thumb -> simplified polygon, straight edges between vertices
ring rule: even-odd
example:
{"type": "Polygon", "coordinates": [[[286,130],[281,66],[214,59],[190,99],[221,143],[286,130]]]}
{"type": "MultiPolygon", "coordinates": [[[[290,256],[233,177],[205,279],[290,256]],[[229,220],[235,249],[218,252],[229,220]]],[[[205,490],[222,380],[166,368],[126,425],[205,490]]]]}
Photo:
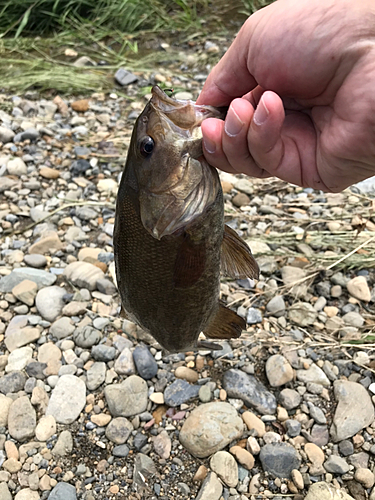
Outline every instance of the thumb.
{"type": "Polygon", "coordinates": [[[248,70],[247,61],[251,59],[251,37],[256,26],[258,17],[256,13],[249,18],[242,27],[237,36],[228,50],[219,62],[213,69],[209,75],[197,100],[197,104],[203,104],[215,106],[227,106],[235,97],[241,97],[257,86],[257,82],[248,70]]]}

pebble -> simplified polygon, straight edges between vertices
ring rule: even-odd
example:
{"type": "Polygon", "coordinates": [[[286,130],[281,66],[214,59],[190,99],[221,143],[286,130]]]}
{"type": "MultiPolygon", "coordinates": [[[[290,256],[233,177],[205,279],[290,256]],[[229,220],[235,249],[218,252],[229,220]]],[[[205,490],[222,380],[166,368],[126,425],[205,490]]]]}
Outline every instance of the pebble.
{"type": "Polygon", "coordinates": [[[242,436],[244,425],[242,420],[238,415],[236,410],[229,403],[223,402],[212,402],[201,405],[194,409],[184,423],[179,436],[181,444],[193,455],[199,458],[207,457],[224,448],[226,445],[242,436]]]}
{"type": "Polygon", "coordinates": [[[135,365],[139,375],[145,380],[149,380],[156,375],[158,370],[158,366],[156,362],[149,349],[143,344],[136,346],[133,352],[133,357],[135,365]]]}
{"type": "Polygon", "coordinates": [[[211,457],[210,462],[210,467],[213,472],[229,487],[236,488],[238,481],[238,467],[236,461],[231,454],[225,451],[218,451],[211,457]]]}
{"type": "Polygon", "coordinates": [[[48,500],[76,500],[77,498],[76,490],[74,486],[70,484],[63,482],[59,482],[53,489],[50,494],[48,498],[48,500]]]}
{"type": "Polygon", "coordinates": [[[334,389],[335,397],[338,402],[330,431],[333,441],[338,442],[353,436],[362,429],[372,424],[375,418],[374,407],[370,396],[365,388],[359,383],[343,380],[338,380],[334,382],[334,389]]]}
{"type": "Polygon", "coordinates": [[[230,369],[224,373],[223,380],[223,387],[226,391],[229,397],[242,399],[247,406],[256,409],[259,413],[267,415],[276,413],[276,399],[274,395],[268,391],[262,383],[253,376],[247,374],[240,370],[230,369]]]}
{"type": "Polygon", "coordinates": [[[198,385],[193,385],[189,384],[186,380],[181,379],[177,379],[165,389],[164,394],[164,398],[165,404],[172,407],[176,407],[188,402],[198,397],[200,386],[198,385]]]}
{"type": "Polygon", "coordinates": [[[32,306],[34,303],[38,288],[37,284],[30,280],[26,280],[28,279],[22,281],[12,289],[12,293],[15,297],[28,306],[32,306]]]}
{"type": "Polygon", "coordinates": [[[291,410],[299,406],[301,401],[301,397],[299,393],[293,389],[285,388],[280,392],[279,399],[280,404],[287,410],[291,410]]]}
{"type": "Polygon", "coordinates": [[[63,298],[66,293],[64,289],[57,286],[51,286],[40,289],[36,295],[35,304],[39,314],[46,320],[52,322],[56,320],[61,313],[64,306],[63,298]]]}
{"type": "Polygon", "coordinates": [[[82,288],[86,288],[91,291],[95,290],[97,287],[97,280],[106,278],[103,271],[91,263],[78,261],[70,264],[64,269],[64,274],[68,280],[78,287],[82,288]]]}
{"type": "Polygon", "coordinates": [[[55,419],[57,423],[64,424],[71,424],[78,418],[86,403],[86,387],[84,382],[79,378],[73,375],[65,375],[60,377],[55,388],[53,389],[46,412],[46,415],[52,415],[55,419]]]}
{"type": "Polygon", "coordinates": [[[285,357],[279,354],[277,354],[268,358],[265,368],[266,368],[266,374],[269,382],[272,387],[279,387],[293,380],[294,374],[292,367],[285,357]]]}
{"type": "Polygon", "coordinates": [[[246,411],[242,414],[242,418],[246,425],[249,431],[255,431],[255,436],[259,437],[263,437],[266,431],[265,425],[263,421],[251,412],[250,411],[246,411]]]}
{"type": "Polygon", "coordinates": [[[55,418],[51,415],[47,415],[42,417],[39,421],[35,429],[35,433],[36,439],[42,442],[46,441],[56,433],[56,422],[55,418]]]}
{"type": "Polygon", "coordinates": [[[100,331],[88,325],[83,327],[79,327],[74,331],[73,335],[73,339],[76,345],[80,347],[85,349],[90,348],[95,345],[99,343],[102,337],[102,335],[100,331]]]}
{"type": "Polygon", "coordinates": [[[279,317],[284,316],[286,307],[285,302],[283,297],[277,295],[271,299],[267,304],[266,309],[271,315],[278,318],[279,317]]]}
{"type": "Polygon", "coordinates": [[[299,468],[301,460],[296,450],[288,444],[284,443],[276,443],[272,444],[267,444],[261,448],[261,451],[259,456],[263,469],[276,477],[285,478],[290,478],[291,476],[292,470],[299,468]]]}
{"type": "Polygon", "coordinates": [[[60,434],[54,447],[52,451],[53,456],[58,456],[62,457],[68,455],[72,452],[73,448],[73,438],[71,432],[67,430],[63,430],[60,434]]]}
{"type": "MultiPolygon", "coordinates": [[[[29,488],[26,488],[22,489],[15,495],[14,500],[40,500],[40,496],[39,496],[38,492],[34,491],[29,488]]],[[[70,499],[65,499],[68,500],[70,499]]]]}
{"type": "Polygon", "coordinates": [[[183,379],[193,384],[197,382],[199,377],[198,373],[190,368],[183,366],[181,366],[175,369],[175,377],[178,378],[183,379]]]}
{"type": "Polygon", "coordinates": [[[324,467],[327,472],[329,472],[341,475],[346,474],[349,470],[349,466],[345,459],[336,455],[331,455],[324,463],[324,467]]]}
{"type": "Polygon", "coordinates": [[[108,439],[117,445],[125,444],[133,430],[133,426],[127,418],[122,417],[118,417],[112,419],[109,423],[106,428],[105,434],[108,439]]]}
{"type": "Polygon", "coordinates": [[[22,396],[15,400],[9,408],[8,421],[8,430],[10,435],[16,440],[21,442],[34,436],[36,424],[36,413],[30,402],[29,398],[26,396],[22,396]]]}
{"type": "Polygon", "coordinates": [[[47,260],[45,256],[44,255],[33,253],[35,254],[28,254],[24,256],[24,261],[27,266],[30,266],[36,268],[42,268],[46,266],[47,264],[47,260]]]}
{"type": "Polygon", "coordinates": [[[106,386],[104,390],[105,397],[108,405],[109,410],[112,416],[117,417],[127,417],[139,414],[146,410],[148,401],[148,393],[147,384],[144,379],[136,375],[131,375],[120,384],[111,384],[106,386]]]}
{"type": "Polygon", "coordinates": [[[314,363],[312,363],[310,367],[306,370],[297,370],[296,373],[297,379],[305,384],[310,383],[320,384],[324,386],[330,386],[330,382],[323,370],[314,363]]]}
{"type": "Polygon", "coordinates": [[[94,391],[100,387],[104,383],[106,374],[106,364],[103,362],[94,362],[87,372],[87,376],[86,385],[88,390],[94,391]]]}
{"type": "Polygon", "coordinates": [[[234,446],[230,448],[230,452],[234,455],[239,463],[248,470],[251,470],[254,466],[255,462],[254,458],[250,452],[243,448],[239,446],[234,446]]]}
{"type": "Polygon", "coordinates": [[[97,361],[107,362],[110,361],[114,359],[116,355],[116,351],[115,347],[106,345],[104,344],[100,344],[92,347],[91,352],[92,357],[97,361]]]}
{"type": "Polygon", "coordinates": [[[207,476],[203,483],[195,500],[204,500],[208,499],[213,500],[220,500],[222,493],[223,489],[222,484],[214,472],[210,472],[207,476]]]}
{"type": "Polygon", "coordinates": [[[363,276],[357,276],[353,278],[346,284],[348,291],[352,297],[362,301],[369,302],[371,299],[371,294],[366,278],[363,276]]]}
{"type": "Polygon", "coordinates": [[[305,498],[305,500],[355,500],[343,490],[335,488],[333,485],[325,482],[318,482],[311,485],[305,498]]]}
{"type": "Polygon", "coordinates": [[[9,410],[10,407],[13,402],[13,399],[5,396],[4,394],[0,394],[0,427],[6,427],[8,422],[8,418],[9,410]]]}
{"type": "Polygon", "coordinates": [[[373,487],[375,482],[375,478],[374,473],[370,470],[366,468],[362,468],[360,467],[358,468],[357,468],[354,475],[354,479],[360,483],[364,486],[364,488],[368,489],[373,487]]]}
{"type": "Polygon", "coordinates": [[[127,346],[121,352],[119,356],[115,361],[114,370],[120,375],[132,375],[136,373],[136,370],[133,358],[133,355],[131,351],[127,346]]]}
{"type": "Polygon", "coordinates": [[[304,302],[298,302],[293,304],[288,308],[288,312],[289,320],[297,324],[297,325],[305,327],[311,325],[315,322],[318,313],[310,303],[304,302]]]}
{"type": "Polygon", "coordinates": [[[170,456],[172,445],[169,435],[166,430],[163,430],[153,439],[153,443],[154,449],[158,456],[165,460],[169,458],[170,456]]]}

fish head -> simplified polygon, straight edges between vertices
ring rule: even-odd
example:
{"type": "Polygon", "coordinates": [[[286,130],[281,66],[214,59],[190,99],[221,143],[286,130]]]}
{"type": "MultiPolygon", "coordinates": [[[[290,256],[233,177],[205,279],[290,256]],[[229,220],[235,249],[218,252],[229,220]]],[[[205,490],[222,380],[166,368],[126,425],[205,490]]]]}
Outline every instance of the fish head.
{"type": "Polygon", "coordinates": [[[191,100],[177,100],[170,97],[156,85],[152,89],[152,97],[137,121],[131,143],[129,155],[132,155],[135,175],[139,192],[140,213],[143,226],[155,238],[160,239],[164,236],[170,235],[187,225],[203,212],[206,207],[215,200],[220,184],[216,170],[207,164],[203,156],[201,126],[202,121],[209,117],[223,118],[223,111],[210,106],[197,105],[191,100]]]}

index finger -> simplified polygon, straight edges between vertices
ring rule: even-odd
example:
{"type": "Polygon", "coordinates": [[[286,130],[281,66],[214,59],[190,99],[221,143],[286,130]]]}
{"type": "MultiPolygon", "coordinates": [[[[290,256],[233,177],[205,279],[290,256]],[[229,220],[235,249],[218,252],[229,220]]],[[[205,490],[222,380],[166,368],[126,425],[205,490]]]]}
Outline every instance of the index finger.
{"type": "Polygon", "coordinates": [[[251,29],[251,18],[249,18],[243,26],[237,36],[228,50],[219,62],[213,69],[209,75],[197,100],[197,104],[203,104],[215,106],[227,106],[235,97],[241,97],[257,86],[257,82],[249,71],[247,64],[250,49],[251,29]]]}

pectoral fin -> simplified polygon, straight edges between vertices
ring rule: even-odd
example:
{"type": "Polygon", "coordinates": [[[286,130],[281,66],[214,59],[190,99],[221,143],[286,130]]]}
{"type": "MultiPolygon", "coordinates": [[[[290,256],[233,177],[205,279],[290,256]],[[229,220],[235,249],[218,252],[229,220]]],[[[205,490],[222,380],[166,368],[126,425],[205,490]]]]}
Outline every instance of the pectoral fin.
{"type": "Polygon", "coordinates": [[[242,331],[246,329],[246,323],[244,319],[239,316],[232,310],[221,304],[219,304],[219,308],[217,314],[204,330],[204,333],[206,337],[218,339],[227,339],[240,337],[242,331]]]}
{"type": "Polygon", "coordinates": [[[238,279],[247,278],[254,279],[258,279],[259,275],[259,268],[253,256],[249,247],[238,235],[235,230],[226,225],[224,226],[224,235],[221,250],[221,264],[223,273],[231,277],[238,279]]]}

